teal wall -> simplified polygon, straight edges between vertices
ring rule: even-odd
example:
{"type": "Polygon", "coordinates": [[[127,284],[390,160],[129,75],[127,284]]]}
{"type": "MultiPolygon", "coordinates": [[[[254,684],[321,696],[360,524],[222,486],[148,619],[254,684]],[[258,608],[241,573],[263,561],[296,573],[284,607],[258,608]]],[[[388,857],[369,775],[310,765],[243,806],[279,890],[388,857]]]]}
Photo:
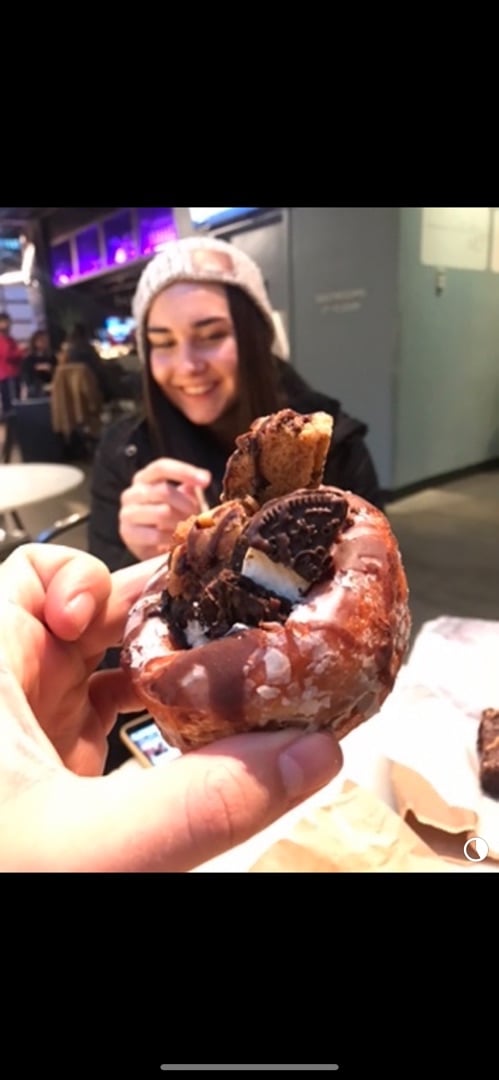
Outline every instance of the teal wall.
{"type": "Polygon", "coordinates": [[[444,473],[481,463],[499,455],[499,274],[488,271],[447,270],[445,290],[438,296],[435,290],[435,269],[421,265],[420,257],[422,208],[400,208],[400,217],[398,353],[395,374],[394,417],[394,486],[399,487],[444,473]]]}
{"type": "Polygon", "coordinates": [[[290,324],[293,362],[306,379],[317,389],[339,399],[345,411],[368,424],[367,440],[383,487],[391,488],[393,473],[393,417],[394,373],[398,344],[398,319],[397,294],[399,245],[397,208],[374,207],[350,208],[293,208],[290,212],[290,324]]]}

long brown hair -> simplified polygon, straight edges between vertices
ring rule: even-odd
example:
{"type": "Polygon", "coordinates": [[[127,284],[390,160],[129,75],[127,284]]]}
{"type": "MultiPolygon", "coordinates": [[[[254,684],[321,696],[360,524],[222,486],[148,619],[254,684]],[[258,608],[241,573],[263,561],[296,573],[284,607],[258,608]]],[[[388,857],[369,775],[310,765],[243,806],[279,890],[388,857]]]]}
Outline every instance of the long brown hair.
{"type": "MultiPolygon", "coordinates": [[[[255,418],[275,412],[280,406],[277,360],[272,353],[273,332],[256,306],[243,290],[234,285],[225,285],[238,348],[238,361],[239,395],[237,404],[231,412],[230,423],[232,440],[247,430],[255,418]]],[[[152,376],[149,359],[149,346],[143,378],[144,411],[157,453],[162,454],[177,453],[176,449],[168,445],[168,430],[171,426],[171,405],[152,376]]]]}

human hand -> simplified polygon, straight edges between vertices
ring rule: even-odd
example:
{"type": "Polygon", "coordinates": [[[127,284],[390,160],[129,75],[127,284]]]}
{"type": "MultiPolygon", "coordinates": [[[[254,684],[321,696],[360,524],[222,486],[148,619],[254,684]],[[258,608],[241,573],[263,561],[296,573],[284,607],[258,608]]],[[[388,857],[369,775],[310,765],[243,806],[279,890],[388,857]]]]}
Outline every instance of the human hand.
{"type": "Polygon", "coordinates": [[[130,487],[122,493],[119,520],[119,530],[121,538],[129,550],[140,560],[148,559],[168,550],[174,532],[179,522],[193,514],[197,514],[204,508],[202,492],[211,482],[211,475],[207,470],[199,469],[187,463],[168,458],[160,458],[136,473],[130,487]]]}
{"type": "MultiPolygon", "coordinates": [[[[121,671],[98,673],[91,679],[107,648],[118,643],[129,609],[155,568],[161,565],[162,559],[118,572],[113,579],[104,564],[94,557],[63,546],[27,544],[17,549],[0,567],[0,664],[13,673],[22,689],[41,729],[49,739],[52,749],[69,769],[83,775],[100,775],[107,755],[107,735],[119,711],[142,706],[121,671]]],[[[47,741],[43,737],[40,744],[47,749],[47,741]]]]}
{"type": "Polygon", "coordinates": [[[104,649],[120,640],[130,605],[159,562],[142,564],[112,575],[94,557],[53,545],[24,545],[0,567],[0,707],[0,871],[185,871],[245,840],[332,779],[341,768],[342,754],[335,739],[325,734],[303,736],[290,730],[233,737],[150,770],[119,770],[106,777],[98,776],[104,755],[105,737],[117,713],[137,708],[138,702],[124,671],[93,672],[104,649]]]}

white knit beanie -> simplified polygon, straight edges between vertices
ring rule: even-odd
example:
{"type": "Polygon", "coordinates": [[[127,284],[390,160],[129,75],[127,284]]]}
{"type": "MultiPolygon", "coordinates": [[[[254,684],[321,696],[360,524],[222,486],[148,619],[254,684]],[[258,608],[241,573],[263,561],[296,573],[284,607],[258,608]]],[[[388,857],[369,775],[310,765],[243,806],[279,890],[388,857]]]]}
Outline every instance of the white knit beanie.
{"type": "Polygon", "coordinates": [[[161,252],[148,263],[140,278],[133,301],[132,309],[137,325],[137,345],[140,358],[144,364],[147,354],[146,319],[148,310],[154,298],[166,287],[176,282],[185,281],[235,285],[245,291],[261,312],[274,334],[272,349],[275,355],[283,359],[289,359],[289,350],[286,336],[281,327],[276,327],[272,308],[259,267],[245,252],[233,245],[215,238],[194,236],[167,243],[161,252]]]}

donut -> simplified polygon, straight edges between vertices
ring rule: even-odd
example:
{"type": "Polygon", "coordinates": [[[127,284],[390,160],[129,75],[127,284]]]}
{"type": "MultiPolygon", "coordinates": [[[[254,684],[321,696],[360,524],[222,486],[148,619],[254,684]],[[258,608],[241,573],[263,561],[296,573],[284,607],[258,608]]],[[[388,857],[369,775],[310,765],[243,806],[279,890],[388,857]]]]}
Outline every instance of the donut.
{"type": "Polygon", "coordinates": [[[322,413],[304,415],[286,409],[258,420],[236,442],[236,449],[228,462],[220,505],[180,524],[165,560],[129,613],[121,653],[122,667],[129,672],[140,697],[169,743],[186,752],[235,733],[295,726],[307,732],[330,728],[339,739],[377,712],[391,690],[407,650],[410,631],[407,581],[398,545],[385,514],[354,493],[321,483],[332,431],[332,417],[322,413]]]}

